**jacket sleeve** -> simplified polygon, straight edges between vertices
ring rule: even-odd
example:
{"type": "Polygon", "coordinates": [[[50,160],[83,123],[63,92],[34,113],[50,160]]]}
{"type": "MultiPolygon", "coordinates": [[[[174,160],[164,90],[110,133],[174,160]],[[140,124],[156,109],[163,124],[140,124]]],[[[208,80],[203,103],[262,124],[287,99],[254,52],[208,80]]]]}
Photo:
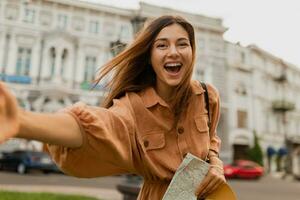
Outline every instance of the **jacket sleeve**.
{"type": "Polygon", "coordinates": [[[63,111],[68,113],[75,118],[81,129],[83,140],[82,146],[78,148],[70,148],[54,145],[48,145],[49,152],[56,164],[67,174],[79,177],[90,177],[105,176],[123,173],[134,173],[133,158],[132,149],[134,141],[135,124],[134,119],[130,110],[130,104],[127,97],[124,97],[119,100],[114,100],[113,106],[108,109],[97,107],[87,106],[86,104],[79,102],[68,108],[63,111]]]}

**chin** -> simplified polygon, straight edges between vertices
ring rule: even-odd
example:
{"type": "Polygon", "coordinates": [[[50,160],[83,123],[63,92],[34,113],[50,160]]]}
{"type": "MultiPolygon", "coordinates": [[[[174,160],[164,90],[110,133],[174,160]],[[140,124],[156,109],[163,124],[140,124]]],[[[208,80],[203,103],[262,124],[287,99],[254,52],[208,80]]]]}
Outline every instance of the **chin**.
{"type": "Polygon", "coordinates": [[[181,82],[181,80],[168,80],[167,83],[169,86],[174,87],[178,86],[181,82]]]}

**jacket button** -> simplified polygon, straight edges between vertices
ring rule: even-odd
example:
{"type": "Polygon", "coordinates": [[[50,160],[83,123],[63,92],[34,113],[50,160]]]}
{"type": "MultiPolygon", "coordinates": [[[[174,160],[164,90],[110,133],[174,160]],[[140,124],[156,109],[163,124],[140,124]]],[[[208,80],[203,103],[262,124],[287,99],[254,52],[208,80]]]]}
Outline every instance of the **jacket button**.
{"type": "Polygon", "coordinates": [[[148,148],[147,147],[149,146],[149,142],[150,141],[146,140],[144,142],[144,147],[148,148]]]}
{"type": "Polygon", "coordinates": [[[177,132],[180,134],[184,133],[184,128],[182,127],[178,127],[177,132]]]}

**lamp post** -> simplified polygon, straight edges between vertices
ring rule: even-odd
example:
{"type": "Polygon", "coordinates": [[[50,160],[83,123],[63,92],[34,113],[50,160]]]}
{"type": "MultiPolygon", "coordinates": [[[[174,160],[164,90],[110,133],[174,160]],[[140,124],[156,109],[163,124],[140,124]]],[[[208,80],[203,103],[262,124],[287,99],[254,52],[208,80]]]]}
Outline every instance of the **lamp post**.
{"type": "Polygon", "coordinates": [[[114,56],[118,55],[121,51],[123,51],[126,45],[126,44],[120,41],[120,39],[118,39],[115,41],[110,42],[110,47],[112,55],[114,56]]]}

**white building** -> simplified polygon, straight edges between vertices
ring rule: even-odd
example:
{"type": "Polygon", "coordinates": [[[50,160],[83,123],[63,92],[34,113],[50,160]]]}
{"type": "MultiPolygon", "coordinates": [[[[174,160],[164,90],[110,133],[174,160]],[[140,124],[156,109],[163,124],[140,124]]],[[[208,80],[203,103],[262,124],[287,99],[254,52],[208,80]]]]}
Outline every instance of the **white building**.
{"type": "MultiPolygon", "coordinates": [[[[1,79],[6,81],[14,92],[20,102],[20,104],[28,110],[51,112],[56,111],[79,100],[84,101],[92,105],[98,105],[103,95],[100,85],[91,92],[89,88],[93,85],[89,83],[95,78],[97,68],[112,57],[111,52],[111,43],[121,38],[123,42],[129,42],[133,37],[131,21],[133,11],[82,2],[74,0],[66,0],[62,1],[52,0],[34,0],[30,1],[16,0],[0,0],[0,69],[1,79]]],[[[11,143],[16,144],[15,140],[11,143]]]]}
{"type": "Polygon", "coordinates": [[[243,47],[238,44],[227,43],[226,47],[228,70],[228,91],[230,106],[229,123],[230,129],[230,143],[232,147],[234,160],[245,156],[247,148],[252,146],[254,131],[259,138],[266,160],[266,166],[268,166],[270,171],[283,170],[284,166],[284,158],[291,155],[292,169],[295,174],[299,174],[300,142],[300,112],[299,108],[300,69],[265,51],[254,45],[243,47]],[[272,155],[275,151],[282,157],[278,166],[276,166],[276,156],[272,155]]]}
{"type": "MultiPolygon", "coordinates": [[[[14,91],[22,106],[29,110],[52,112],[78,101],[84,101],[92,105],[98,105],[104,93],[101,86],[89,92],[90,83],[95,77],[97,69],[112,56],[111,45],[118,41],[128,43],[132,40],[136,27],[147,18],[152,18],[165,14],[181,15],[188,19],[195,27],[197,50],[197,61],[193,78],[211,83],[219,89],[221,97],[221,117],[218,131],[222,141],[222,149],[221,156],[226,162],[243,155],[243,150],[252,145],[253,133],[254,129],[261,139],[262,146],[264,151],[269,148],[277,149],[285,147],[284,138],[298,138],[300,133],[299,120],[299,100],[300,73],[299,69],[254,46],[244,47],[224,41],[223,35],[226,30],[222,23],[222,19],[193,14],[156,6],[140,2],[140,9],[124,9],[75,0],[0,0],[0,70],[1,78],[8,82],[9,86],[14,91]],[[295,109],[291,112],[276,112],[276,100],[280,100],[284,97],[289,97],[285,100],[295,103],[295,109]],[[286,69],[287,82],[281,83],[279,78],[282,68],[286,69]],[[282,118],[282,113],[286,114],[286,124],[282,118]]],[[[299,161],[294,159],[294,163],[299,161]]]]}

